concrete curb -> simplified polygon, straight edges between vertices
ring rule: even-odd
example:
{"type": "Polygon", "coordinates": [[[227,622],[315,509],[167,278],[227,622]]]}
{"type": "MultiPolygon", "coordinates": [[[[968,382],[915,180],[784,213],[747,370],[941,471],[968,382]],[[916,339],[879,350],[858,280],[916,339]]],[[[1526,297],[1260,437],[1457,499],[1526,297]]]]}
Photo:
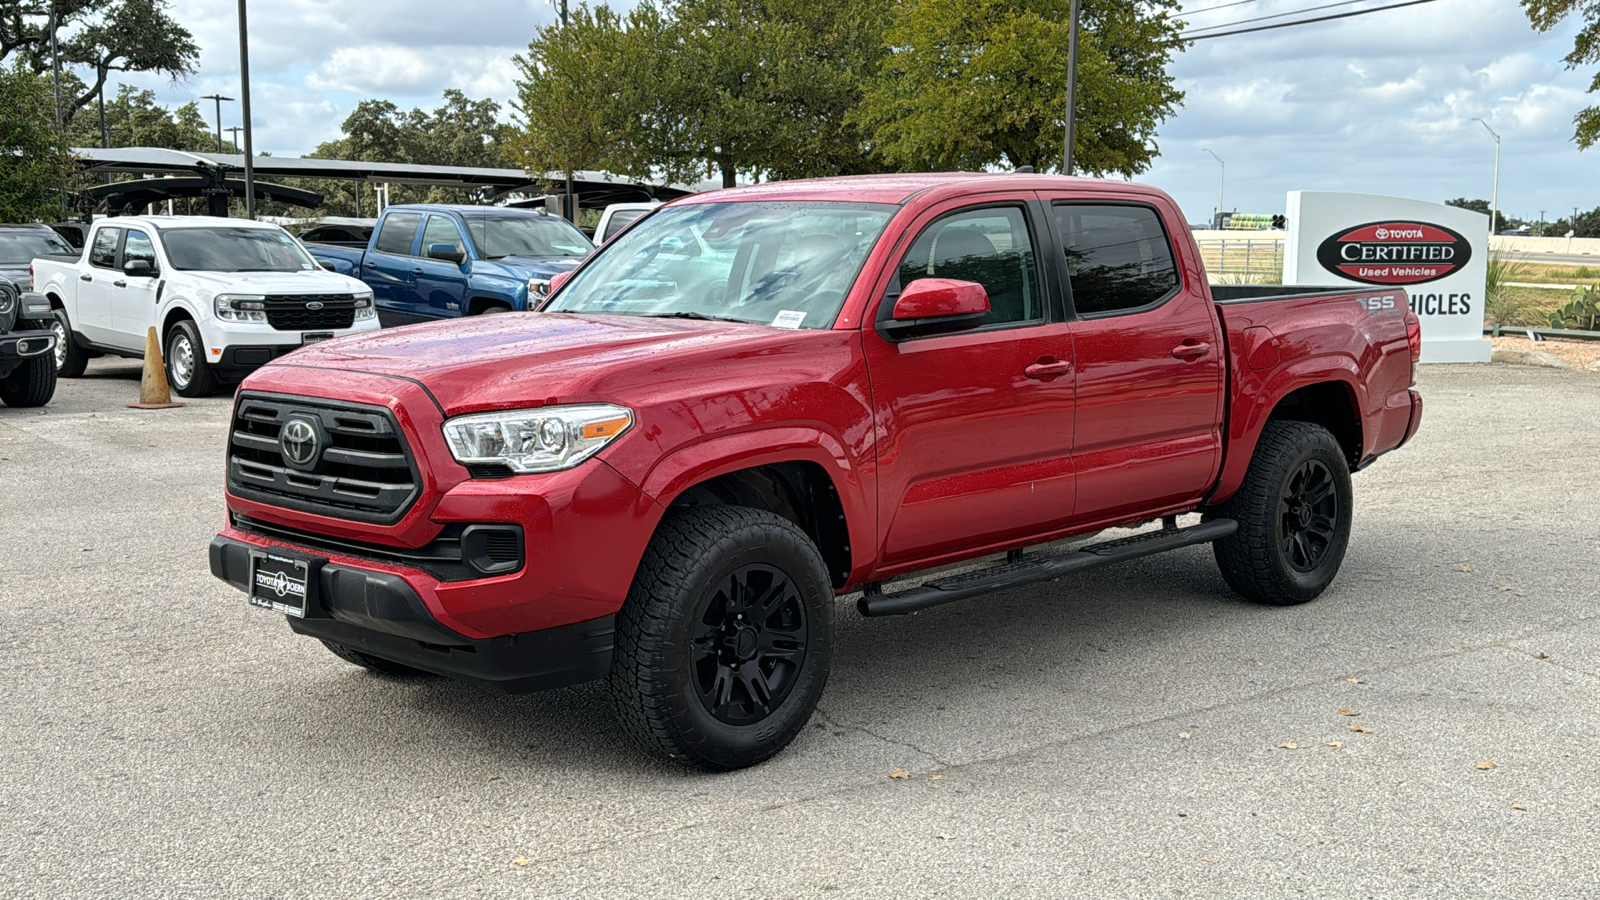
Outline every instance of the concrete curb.
{"type": "Polygon", "coordinates": [[[1573,368],[1571,364],[1547,352],[1528,350],[1496,349],[1492,351],[1491,361],[1495,363],[1504,363],[1553,368],[1568,369],[1573,368]]]}

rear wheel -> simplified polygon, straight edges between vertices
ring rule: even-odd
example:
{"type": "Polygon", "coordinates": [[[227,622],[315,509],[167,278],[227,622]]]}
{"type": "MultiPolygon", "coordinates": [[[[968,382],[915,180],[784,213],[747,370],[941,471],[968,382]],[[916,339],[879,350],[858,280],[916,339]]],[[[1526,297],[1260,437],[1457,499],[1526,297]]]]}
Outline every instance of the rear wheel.
{"type": "Polygon", "coordinates": [[[349,663],[379,674],[392,677],[406,677],[419,676],[429,674],[418,669],[368,654],[343,645],[324,640],[321,641],[330,652],[349,663]]]}
{"type": "Polygon", "coordinates": [[[729,770],[757,764],[783,749],[804,728],[824,688],[831,660],[833,633],[833,593],[824,561],[809,537],[791,522],[767,511],[738,507],[705,507],[676,512],[663,522],[646,553],[617,622],[616,644],[608,685],[625,728],[647,749],[700,769],[729,770]]]}
{"type": "Polygon", "coordinates": [[[168,332],[165,343],[164,358],[168,382],[175,392],[186,397],[200,397],[209,395],[216,390],[217,381],[209,365],[204,358],[203,343],[193,322],[185,319],[175,322],[168,332]]]}
{"type": "Polygon", "coordinates": [[[1219,568],[1230,587],[1247,599],[1281,606],[1308,602],[1322,593],[1337,574],[1348,544],[1352,520],[1352,494],[1349,471],[1342,448],[1327,429],[1309,422],[1271,420],[1263,431],[1240,490],[1214,513],[1237,520],[1239,530],[1212,545],[1219,568]]]}
{"type": "Polygon", "coordinates": [[[38,407],[48,403],[54,392],[57,380],[56,362],[50,355],[31,357],[21,363],[0,381],[0,402],[12,407],[38,407]]]}
{"type": "Polygon", "coordinates": [[[64,310],[54,310],[50,328],[57,338],[53,359],[57,375],[64,378],[78,378],[84,373],[87,363],[87,354],[74,343],[69,321],[64,310]]]}

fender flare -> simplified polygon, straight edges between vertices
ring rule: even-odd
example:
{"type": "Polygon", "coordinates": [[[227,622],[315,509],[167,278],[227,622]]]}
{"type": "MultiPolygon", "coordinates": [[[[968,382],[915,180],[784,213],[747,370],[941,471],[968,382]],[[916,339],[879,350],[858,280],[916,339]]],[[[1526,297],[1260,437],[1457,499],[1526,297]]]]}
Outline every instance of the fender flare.
{"type": "Polygon", "coordinates": [[[1361,457],[1371,451],[1368,445],[1375,437],[1365,425],[1371,399],[1361,383],[1360,370],[1355,360],[1343,354],[1331,354],[1297,359],[1274,372],[1268,380],[1257,389],[1256,395],[1271,400],[1253,404],[1246,410],[1237,398],[1231,405],[1225,455],[1216,486],[1204,500],[1208,504],[1223,502],[1233,495],[1242,483],[1266,424],[1283,400],[1295,391],[1320,384],[1339,384],[1348,392],[1356,419],[1355,425],[1361,437],[1361,457]]]}

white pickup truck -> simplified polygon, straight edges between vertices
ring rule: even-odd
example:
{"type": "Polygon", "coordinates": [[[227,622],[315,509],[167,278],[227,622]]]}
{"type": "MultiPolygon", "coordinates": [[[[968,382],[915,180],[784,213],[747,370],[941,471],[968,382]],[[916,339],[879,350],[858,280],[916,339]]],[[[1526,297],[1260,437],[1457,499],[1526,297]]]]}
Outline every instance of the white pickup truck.
{"type": "Polygon", "coordinates": [[[95,222],[80,256],[58,255],[34,259],[33,288],[48,297],[54,312],[57,374],[71,378],[82,374],[89,358],[108,354],[142,359],[150,325],[161,337],[168,381],[183,396],[201,396],[306,343],[379,328],[370,290],[358,280],[324,270],[293,237],[276,225],[245,220],[179,216],[112,217],[95,222]]]}

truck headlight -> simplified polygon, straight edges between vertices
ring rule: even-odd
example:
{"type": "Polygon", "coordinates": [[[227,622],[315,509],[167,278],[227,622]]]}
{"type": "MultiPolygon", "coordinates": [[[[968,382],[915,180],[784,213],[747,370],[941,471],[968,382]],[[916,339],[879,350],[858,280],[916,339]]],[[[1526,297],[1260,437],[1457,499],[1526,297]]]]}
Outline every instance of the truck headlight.
{"type": "Polygon", "coordinates": [[[373,294],[369,292],[361,292],[353,295],[354,301],[353,305],[355,310],[354,319],[358,321],[376,318],[376,313],[373,303],[373,294]]]}
{"type": "Polygon", "coordinates": [[[214,300],[214,307],[217,318],[224,321],[241,322],[256,322],[263,323],[267,321],[265,310],[265,295],[229,294],[217,294],[214,300]]]}
{"type": "Polygon", "coordinates": [[[546,278],[531,278],[527,280],[527,285],[530,298],[537,300],[542,300],[550,293],[550,279],[546,278]]]}
{"type": "Polygon", "coordinates": [[[629,428],[634,420],[630,410],[610,404],[585,404],[473,414],[449,419],[443,425],[444,435],[455,459],[462,464],[503,464],[516,473],[554,472],[570,468],[587,459],[629,428]]]}

